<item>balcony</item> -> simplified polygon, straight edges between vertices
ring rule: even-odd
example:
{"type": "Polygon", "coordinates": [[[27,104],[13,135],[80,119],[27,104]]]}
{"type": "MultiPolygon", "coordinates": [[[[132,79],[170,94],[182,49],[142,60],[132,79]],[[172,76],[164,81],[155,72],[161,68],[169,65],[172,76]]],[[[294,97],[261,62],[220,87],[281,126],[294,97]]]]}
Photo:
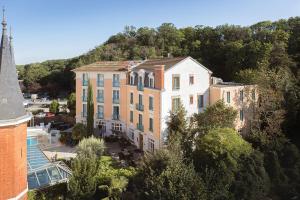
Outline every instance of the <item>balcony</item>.
{"type": "Polygon", "coordinates": [[[119,120],[120,118],[119,114],[113,114],[112,119],[115,120],[119,120]]]}
{"type": "Polygon", "coordinates": [[[113,104],[119,104],[120,100],[119,102],[119,98],[113,98],[113,104]]]}
{"type": "Polygon", "coordinates": [[[85,117],[83,118],[87,117],[87,112],[81,112],[81,117],[85,117]]]}
{"type": "Polygon", "coordinates": [[[88,86],[88,80],[82,80],[82,86],[88,86]]]}
{"type": "Polygon", "coordinates": [[[97,103],[104,103],[104,97],[97,97],[97,103]]]}
{"type": "Polygon", "coordinates": [[[104,113],[102,111],[101,113],[97,113],[97,119],[104,119],[104,113]]]}
{"type": "Polygon", "coordinates": [[[137,124],[137,129],[141,131],[144,131],[144,126],[142,124],[138,123],[137,124]]]}
{"type": "Polygon", "coordinates": [[[138,91],[144,91],[144,86],[140,84],[138,84],[137,87],[138,91]]]}
{"type": "Polygon", "coordinates": [[[104,81],[97,81],[97,87],[104,87],[104,81]]]}
{"type": "Polygon", "coordinates": [[[140,111],[144,111],[144,105],[137,103],[136,105],[136,109],[140,111]]]}
{"type": "Polygon", "coordinates": [[[87,102],[87,96],[82,96],[82,100],[83,102],[87,102]]]}
{"type": "Polygon", "coordinates": [[[120,82],[118,81],[113,81],[113,87],[120,87],[120,82]]]}

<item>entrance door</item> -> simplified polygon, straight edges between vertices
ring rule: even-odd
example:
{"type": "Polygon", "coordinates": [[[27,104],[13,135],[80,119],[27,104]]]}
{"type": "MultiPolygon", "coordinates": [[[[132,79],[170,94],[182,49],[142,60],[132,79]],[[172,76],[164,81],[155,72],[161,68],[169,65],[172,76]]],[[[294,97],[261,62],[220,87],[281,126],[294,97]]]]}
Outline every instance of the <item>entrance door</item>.
{"type": "Polygon", "coordinates": [[[140,132],[139,137],[139,146],[140,150],[143,150],[143,136],[140,132]]]}

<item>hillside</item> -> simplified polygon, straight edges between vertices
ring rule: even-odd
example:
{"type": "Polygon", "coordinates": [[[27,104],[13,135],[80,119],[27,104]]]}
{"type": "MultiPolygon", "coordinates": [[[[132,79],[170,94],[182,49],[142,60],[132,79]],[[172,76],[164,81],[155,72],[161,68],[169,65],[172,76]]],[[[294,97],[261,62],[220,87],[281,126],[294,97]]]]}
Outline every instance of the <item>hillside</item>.
{"type": "Polygon", "coordinates": [[[143,27],[138,29],[132,26],[125,27],[124,31],[110,37],[104,44],[100,45],[83,55],[71,59],[47,61],[40,63],[35,63],[27,65],[20,69],[20,78],[24,79],[24,83],[30,91],[42,90],[53,88],[69,91],[74,89],[73,73],[70,70],[82,65],[101,60],[123,60],[142,59],[160,57],[165,57],[169,53],[174,56],[180,56],[189,55],[196,59],[214,72],[214,76],[218,76],[226,80],[234,80],[236,73],[243,69],[257,69],[262,61],[268,61],[270,66],[280,65],[289,66],[296,74],[300,61],[300,18],[296,17],[285,20],[281,20],[274,22],[266,21],[255,24],[249,27],[244,27],[232,25],[223,25],[215,27],[199,26],[182,28],[178,29],[172,23],[165,23],[156,29],[147,27],[143,27]]]}

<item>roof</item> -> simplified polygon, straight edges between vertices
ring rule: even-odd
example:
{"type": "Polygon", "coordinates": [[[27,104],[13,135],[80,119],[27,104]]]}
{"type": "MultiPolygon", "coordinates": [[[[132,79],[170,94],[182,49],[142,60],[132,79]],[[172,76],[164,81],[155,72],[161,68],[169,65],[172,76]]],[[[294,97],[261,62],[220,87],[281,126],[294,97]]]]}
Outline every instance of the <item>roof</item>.
{"type": "Polygon", "coordinates": [[[136,70],[143,69],[152,71],[156,65],[164,65],[165,72],[167,70],[178,63],[187,58],[188,57],[176,57],[174,58],[167,58],[153,59],[147,60],[136,67],[133,69],[136,70]]]}
{"type": "Polygon", "coordinates": [[[23,97],[20,88],[14,58],[12,43],[12,37],[8,37],[6,29],[6,23],[4,18],[2,24],[3,25],[2,34],[0,49],[0,109],[0,124],[2,120],[3,121],[19,119],[20,118],[27,115],[23,106],[23,97]]]}
{"type": "Polygon", "coordinates": [[[80,67],[73,70],[74,72],[87,71],[127,71],[128,68],[136,65],[141,63],[143,61],[101,61],[80,67]]]}

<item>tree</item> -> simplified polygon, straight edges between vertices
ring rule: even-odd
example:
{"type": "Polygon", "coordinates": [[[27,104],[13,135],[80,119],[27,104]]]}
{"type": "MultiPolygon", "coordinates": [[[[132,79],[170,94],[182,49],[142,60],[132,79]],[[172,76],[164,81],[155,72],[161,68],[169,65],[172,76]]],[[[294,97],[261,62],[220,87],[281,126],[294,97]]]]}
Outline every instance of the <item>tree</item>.
{"type": "Polygon", "coordinates": [[[87,101],[87,134],[90,135],[88,136],[93,135],[94,131],[94,110],[93,93],[91,84],[90,81],[88,86],[87,101]]]}
{"type": "Polygon", "coordinates": [[[231,107],[225,105],[223,101],[219,101],[214,104],[209,106],[205,109],[203,113],[194,114],[193,119],[192,119],[195,125],[194,132],[197,132],[203,134],[203,133],[207,133],[210,129],[219,128],[234,128],[234,122],[236,118],[238,112],[231,107]]]}
{"type": "Polygon", "coordinates": [[[214,129],[211,129],[207,134],[198,136],[195,142],[195,149],[193,152],[193,162],[195,166],[195,170],[200,174],[204,181],[206,187],[208,191],[208,199],[227,199],[231,195],[229,190],[234,180],[234,174],[238,171],[238,167],[239,160],[242,155],[249,156],[253,151],[251,145],[242,138],[239,133],[229,128],[218,128],[214,129]]]}
{"type": "Polygon", "coordinates": [[[53,100],[50,105],[49,110],[50,112],[55,113],[55,114],[59,112],[59,104],[57,100],[53,100]]]}
{"type": "Polygon", "coordinates": [[[75,93],[71,93],[68,97],[67,106],[70,112],[71,117],[72,116],[75,116],[76,112],[76,95],[75,93]]]}
{"type": "Polygon", "coordinates": [[[176,136],[181,137],[185,132],[186,134],[187,129],[186,112],[181,102],[180,103],[178,109],[175,110],[177,111],[171,111],[169,114],[168,120],[166,124],[167,124],[168,134],[169,140],[172,136],[172,134],[179,134],[176,136]]]}
{"type": "Polygon", "coordinates": [[[76,123],[72,130],[72,139],[78,141],[82,140],[83,138],[87,136],[87,129],[85,125],[81,123],[77,123],[77,125],[76,123]]]}
{"type": "Polygon", "coordinates": [[[235,173],[235,177],[230,190],[234,195],[235,199],[247,199],[251,200],[260,199],[264,199],[268,195],[270,187],[270,180],[268,174],[265,169],[264,164],[264,156],[260,151],[255,151],[248,156],[242,155],[239,160],[239,170],[235,173]]]}
{"type": "Polygon", "coordinates": [[[180,154],[174,154],[167,150],[160,150],[152,154],[148,154],[144,159],[142,165],[139,170],[137,177],[135,179],[134,184],[137,189],[138,190],[134,192],[137,194],[137,199],[181,199],[205,199],[205,193],[201,178],[196,174],[191,164],[186,165],[183,161],[183,158],[178,155],[180,154]]]}
{"type": "Polygon", "coordinates": [[[103,154],[105,147],[104,141],[102,139],[98,139],[92,136],[91,137],[82,139],[79,143],[77,147],[76,151],[79,156],[86,157],[90,157],[91,154],[93,154],[98,158],[100,158],[103,154]]]}
{"type": "Polygon", "coordinates": [[[86,199],[92,199],[92,198],[96,191],[97,180],[96,177],[98,171],[99,165],[99,163],[95,155],[90,155],[89,157],[81,156],[76,157],[73,161],[72,164],[72,175],[70,179],[69,178],[68,188],[73,199],[83,200],[86,199]]]}

